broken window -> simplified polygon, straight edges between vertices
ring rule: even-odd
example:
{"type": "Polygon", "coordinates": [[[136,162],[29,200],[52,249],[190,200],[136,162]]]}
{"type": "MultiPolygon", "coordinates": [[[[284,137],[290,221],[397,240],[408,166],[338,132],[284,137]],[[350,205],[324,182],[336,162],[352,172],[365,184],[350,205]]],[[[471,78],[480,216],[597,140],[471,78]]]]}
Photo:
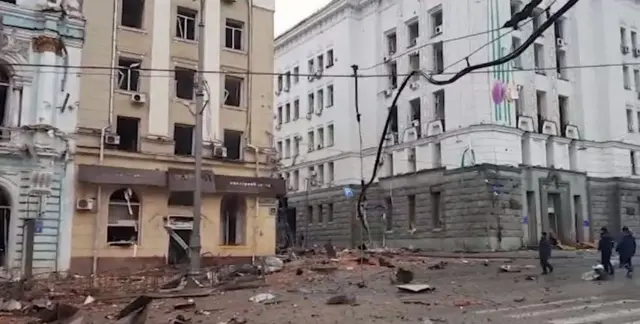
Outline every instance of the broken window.
{"type": "Polygon", "coordinates": [[[196,19],[198,12],[194,10],[182,7],[177,7],[176,28],[176,37],[181,39],[188,40],[192,40],[192,41],[196,39],[196,19]]]}
{"type": "Polygon", "coordinates": [[[246,203],[245,199],[241,196],[237,195],[226,195],[222,198],[220,215],[221,219],[220,222],[221,235],[220,236],[222,240],[220,245],[243,245],[245,241],[245,235],[246,203]]]}
{"type": "Polygon", "coordinates": [[[11,201],[9,196],[5,190],[0,190],[0,268],[5,267],[9,264],[9,261],[7,253],[7,249],[9,246],[9,238],[11,223],[11,201]]]}
{"type": "Polygon", "coordinates": [[[566,128],[568,124],[569,126],[569,98],[565,96],[558,96],[558,104],[559,120],[560,132],[561,136],[566,137],[566,128]]]}
{"type": "Polygon", "coordinates": [[[441,228],[442,226],[442,215],[441,217],[442,209],[442,197],[440,192],[432,192],[431,194],[432,208],[432,224],[433,228],[441,228]]]}
{"type": "Polygon", "coordinates": [[[444,72],[444,46],[443,42],[438,42],[433,45],[433,71],[436,73],[440,73],[444,72]]]}
{"type": "Polygon", "coordinates": [[[416,45],[419,37],[419,25],[417,21],[415,22],[409,23],[407,26],[409,39],[408,40],[408,47],[411,47],[416,45]]]}
{"type": "Polygon", "coordinates": [[[138,92],[140,85],[140,72],[141,60],[121,57],[118,61],[118,88],[122,90],[129,91],[138,92]]]}
{"type": "Polygon", "coordinates": [[[317,220],[318,218],[318,223],[320,224],[324,222],[324,213],[323,206],[324,205],[320,204],[317,207],[318,213],[317,213],[318,215],[317,220]]]}
{"type": "Polygon", "coordinates": [[[145,4],[145,0],[124,0],[120,3],[122,4],[121,15],[121,25],[127,27],[139,29],[142,29],[143,25],[144,10],[145,4]]]}
{"type": "Polygon", "coordinates": [[[195,75],[196,71],[191,69],[176,67],[175,70],[175,87],[176,97],[182,99],[189,100],[193,100],[195,96],[195,75]]]}
{"type": "Polygon", "coordinates": [[[438,91],[434,92],[435,113],[436,119],[441,121],[442,125],[442,129],[443,133],[446,129],[445,124],[446,115],[445,96],[445,90],[443,89],[438,91]]]}
{"type": "Polygon", "coordinates": [[[138,151],[139,130],[140,120],[141,119],[133,117],[117,116],[116,127],[116,132],[119,137],[119,142],[117,146],[118,150],[134,152],[138,151]]]}
{"type": "Polygon", "coordinates": [[[111,194],[109,201],[107,232],[107,243],[110,245],[132,245],[138,243],[139,232],[140,200],[133,190],[129,188],[120,189],[111,194]]]}
{"type": "Polygon", "coordinates": [[[294,101],[293,108],[293,119],[294,121],[299,119],[300,115],[300,104],[299,99],[295,99],[294,101]]]}
{"type": "Polygon", "coordinates": [[[174,154],[184,156],[191,156],[193,153],[193,148],[194,140],[193,136],[194,132],[194,125],[174,124],[174,154]]]}
{"type": "Polygon", "coordinates": [[[388,75],[389,81],[389,87],[392,89],[396,89],[398,86],[398,75],[397,64],[396,62],[392,62],[387,65],[387,66],[389,77],[388,75]]]}
{"type": "Polygon", "coordinates": [[[225,129],[224,132],[224,145],[227,151],[227,159],[237,160],[241,159],[242,145],[242,140],[243,132],[241,131],[225,129]]]}
{"type": "Polygon", "coordinates": [[[414,229],[416,224],[416,196],[414,195],[409,195],[408,198],[408,209],[409,229],[414,229]]]}
{"type": "Polygon", "coordinates": [[[334,207],[333,203],[329,203],[328,205],[327,203],[327,221],[330,223],[334,221],[334,207]]]}
{"type": "Polygon", "coordinates": [[[409,103],[411,108],[411,127],[415,127],[415,131],[419,139],[421,136],[421,103],[420,98],[414,98],[416,99],[412,99],[409,103]]]}
{"type": "Polygon", "coordinates": [[[242,50],[243,31],[244,23],[235,20],[227,19],[225,26],[225,47],[229,49],[238,50],[242,50]]]}
{"type": "Polygon", "coordinates": [[[167,258],[169,264],[178,264],[185,263],[188,259],[189,246],[193,225],[193,209],[194,193],[189,191],[179,191],[170,193],[168,201],[168,216],[166,219],[166,229],[170,236],[169,243],[169,248],[167,258]]]}
{"type": "Polygon", "coordinates": [[[309,224],[313,224],[313,207],[312,205],[308,205],[307,208],[307,223],[309,224]]]}
{"type": "Polygon", "coordinates": [[[396,53],[397,49],[397,36],[395,32],[391,32],[386,35],[387,49],[388,55],[393,55],[396,53]]]}
{"type": "Polygon", "coordinates": [[[384,214],[385,220],[385,228],[388,232],[389,231],[393,230],[393,204],[392,199],[391,197],[387,197],[386,199],[385,197],[385,216],[384,214]]]}
{"type": "Polygon", "coordinates": [[[329,68],[333,66],[334,64],[334,53],[333,49],[329,49],[326,54],[327,59],[327,63],[326,68],[329,68]]]}
{"type": "Polygon", "coordinates": [[[225,99],[224,104],[228,106],[236,107],[240,107],[242,100],[242,88],[244,79],[239,77],[231,76],[225,76],[225,99]]]}
{"type": "MultiPolygon", "coordinates": [[[[11,84],[11,74],[4,67],[0,66],[0,126],[7,126],[6,119],[7,117],[11,101],[9,100],[11,93],[10,94],[11,84]]],[[[4,132],[0,132],[0,135],[5,135],[4,132]]]]}

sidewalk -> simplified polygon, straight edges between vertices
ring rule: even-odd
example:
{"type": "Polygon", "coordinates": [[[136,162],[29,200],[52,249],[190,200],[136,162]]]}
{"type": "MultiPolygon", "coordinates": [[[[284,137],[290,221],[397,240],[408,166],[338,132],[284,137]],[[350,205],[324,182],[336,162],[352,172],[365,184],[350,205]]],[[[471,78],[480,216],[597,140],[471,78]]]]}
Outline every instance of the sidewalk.
{"type": "MultiPolygon", "coordinates": [[[[462,252],[458,253],[452,252],[421,252],[415,253],[421,256],[437,258],[452,258],[475,259],[538,259],[538,251],[530,250],[520,250],[522,251],[490,252],[482,252],[476,253],[462,252]]],[[[559,250],[552,250],[552,258],[557,259],[589,258],[591,256],[597,256],[597,251],[593,250],[577,250],[573,251],[559,250]]]]}

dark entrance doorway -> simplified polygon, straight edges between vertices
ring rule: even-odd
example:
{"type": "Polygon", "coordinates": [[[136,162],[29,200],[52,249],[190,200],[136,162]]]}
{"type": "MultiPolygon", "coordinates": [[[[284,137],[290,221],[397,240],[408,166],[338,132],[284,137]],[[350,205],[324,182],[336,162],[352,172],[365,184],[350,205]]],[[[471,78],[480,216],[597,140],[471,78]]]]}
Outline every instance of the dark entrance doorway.
{"type": "Polygon", "coordinates": [[[168,263],[172,265],[184,264],[188,262],[189,259],[188,248],[190,242],[191,230],[178,229],[176,230],[172,230],[173,234],[170,235],[168,255],[168,263]]]}

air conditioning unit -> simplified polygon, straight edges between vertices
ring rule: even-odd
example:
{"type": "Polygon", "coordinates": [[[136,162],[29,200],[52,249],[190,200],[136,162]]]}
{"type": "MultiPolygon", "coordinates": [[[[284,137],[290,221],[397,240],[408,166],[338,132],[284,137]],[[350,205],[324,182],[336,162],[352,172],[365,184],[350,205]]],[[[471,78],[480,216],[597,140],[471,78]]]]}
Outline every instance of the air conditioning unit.
{"type": "Polygon", "coordinates": [[[434,35],[439,35],[443,33],[443,26],[441,25],[437,26],[436,26],[434,30],[434,35]]]}
{"type": "Polygon", "coordinates": [[[110,145],[116,145],[120,144],[120,136],[116,134],[106,134],[104,138],[104,143],[110,145]]]}
{"type": "Polygon", "coordinates": [[[322,76],[323,71],[321,70],[318,71],[313,74],[316,79],[320,79],[322,76]]]}
{"type": "Polygon", "coordinates": [[[409,84],[410,89],[415,90],[419,89],[420,88],[420,84],[417,82],[413,82],[409,84]]]}
{"type": "Polygon", "coordinates": [[[220,146],[215,146],[213,149],[213,156],[217,158],[226,158],[227,156],[227,151],[226,147],[220,146]]]}
{"type": "Polygon", "coordinates": [[[628,54],[630,51],[630,47],[628,46],[621,46],[621,50],[623,54],[628,54]]]}
{"type": "Polygon", "coordinates": [[[634,49],[633,53],[634,57],[638,58],[639,56],[640,58],[640,48],[638,48],[634,49]]]}
{"type": "Polygon", "coordinates": [[[95,204],[95,203],[94,199],[86,199],[82,198],[84,199],[77,199],[76,204],[76,210],[81,211],[90,211],[94,210],[95,204]]]}
{"type": "Polygon", "coordinates": [[[417,43],[417,38],[413,38],[412,40],[411,38],[410,45],[411,47],[416,45],[417,43]]]}
{"type": "Polygon", "coordinates": [[[391,89],[386,89],[383,91],[383,95],[387,98],[391,97],[393,93],[393,90],[391,89]]]}
{"type": "Polygon", "coordinates": [[[147,102],[147,98],[146,94],[136,92],[138,93],[132,93],[130,97],[131,102],[137,104],[143,104],[147,102]]]}
{"type": "Polygon", "coordinates": [[[411,124],[412,127],[419,127],[420,125],[420,120],[416,119],[412,121],[411,124]]]}
{"type": "Polygon", "coordinates": [[[51,194],[52,188],[53,179],[54,177],[53,172],[47,171],[42,171],[38,170],[31,173],[30,186],[30,192],[38,194],[42,194],[44,195],[51,194]]]}
{"type": "Polygon", "coordinates": [[[312,112],[308,112],[306,115],[306,119],[309,120],[311,120],[313,115],[313,114],[312,112]]]}
{"type": "Polygon", "coordinates": [[[398,134],[394,132],[392,133],[388,133],[385,137],[385,142],[386,146],[391,146],[397,144],[398,144],[398,134]]]}
{"type": "Polygon", "coordinates": [[[556,46],[560,48],[564,48],[567,45],[563,38],[556,38],[556,46]]]}

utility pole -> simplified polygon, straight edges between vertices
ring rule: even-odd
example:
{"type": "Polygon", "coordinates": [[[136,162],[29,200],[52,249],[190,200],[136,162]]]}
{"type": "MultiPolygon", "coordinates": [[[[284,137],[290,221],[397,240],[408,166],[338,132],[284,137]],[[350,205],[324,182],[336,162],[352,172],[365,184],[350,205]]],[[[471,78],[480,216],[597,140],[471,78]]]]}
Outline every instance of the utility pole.
{"type": "Polygon", "coordinates": [[[194,157],[195,161],[194,176],[195,185],[193,207],[193,227],[189,244],[190,248],[190,275],[197,275],[200,273],[201,263],[201,238],[200,231],[202,210],[202,188],[203,184],[202,173],[203,124],[203,116],[205,108],[205,103],[204,99],[205,91],[204,66],[205,50],[205,0],[200,0],[200,9],[198,29],[198,60],[196,82],[196,99],[194,141],[195,152],[194,157]]]}

